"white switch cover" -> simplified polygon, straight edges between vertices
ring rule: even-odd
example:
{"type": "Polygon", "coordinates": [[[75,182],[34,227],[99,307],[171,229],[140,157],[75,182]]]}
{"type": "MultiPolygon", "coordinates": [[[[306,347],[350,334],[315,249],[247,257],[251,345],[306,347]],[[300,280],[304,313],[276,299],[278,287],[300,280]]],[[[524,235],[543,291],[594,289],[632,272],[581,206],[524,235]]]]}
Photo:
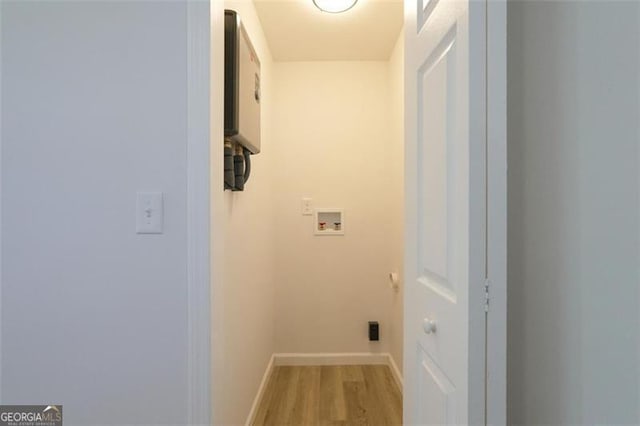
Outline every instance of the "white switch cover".
{"type": "Polygon", "coordinates": [[[313,215],[312,199],[310,198],[303,198],[302,201],[302,215],[313,215]]]}
{"type": "Polygon", "coordinates": [[[136,232],[139,234],[163,234],[163,192],[138,192],[137,197],[136,224],[136,232]]]}

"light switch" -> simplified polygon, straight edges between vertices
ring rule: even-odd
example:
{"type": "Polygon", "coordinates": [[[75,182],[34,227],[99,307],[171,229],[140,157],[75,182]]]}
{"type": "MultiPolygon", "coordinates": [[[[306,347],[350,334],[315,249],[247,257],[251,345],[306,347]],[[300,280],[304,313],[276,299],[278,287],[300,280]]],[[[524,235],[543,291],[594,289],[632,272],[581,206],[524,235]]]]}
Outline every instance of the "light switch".
{"type": "Polygon", "coordinates": [[[310,198],[303,198],[302,201],[302,215],[313,215],[312,199],[310,198]]]}
{"type": "Polygon", "coordinates": [[[136,224],[136,232],[139,234],[159,234],[163,233],[163,192],[138,192],[137,197],[136,224]]]}

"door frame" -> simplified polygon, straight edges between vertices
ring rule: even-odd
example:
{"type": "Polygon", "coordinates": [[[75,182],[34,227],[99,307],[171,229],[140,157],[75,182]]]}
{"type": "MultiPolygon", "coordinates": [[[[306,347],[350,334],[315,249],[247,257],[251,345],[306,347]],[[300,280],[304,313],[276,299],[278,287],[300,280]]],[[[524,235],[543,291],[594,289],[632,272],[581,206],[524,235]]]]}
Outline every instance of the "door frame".
{"type": "Polygon", "coordinates": [[[507,0],[485,0],[486,9],[487,41],[486,63],[487,87],[486,105],[487,119],[486,127],[487,155],[487,275],[489,287],[488,311],[486,317],[486,335],[485,424],[502,425],[507,424],[507,274],[507,0]]]}
{"type": "MultiPolygon", "coordinates": [[[[188,56],[187,63],[188,105],[188,131],[187,135],[188,157],[188,305],[189,394],[188,399],[189,425],[211,424],[213,406],[211,399],[212,378],[211,371],[211,320],[213,316],[210,287],[212,274],[210,257],[212,240],[211,208],[210,119],[210,61],[216,62],[210,49],[212,33],[210,5],[218,0],[187,2],[188,56]]],[[[485,424],[506,424],[506,355],[507,285],[506,279],[507,227],[507,196],[506,79],[507,72],[506,53],[507,26],[506,21],[507,0],[484,0],[486,11],[486,50],[487,100],[486,110],[487,172],[487,272],[489,280],[489,311],[486,315],[485,392],[485,424]]]]}
{"type": "Polygon", "coordinates": [[[187,306],[187,327],[188,347],[187,370],[188,389],[187,402],[187,420],[189,425],[211,425],[212,415],[211,392],[212,385],[211,368],[211,275],[211,213],[210,108],[211,32],[210,1],[186,1],[187,55],[186,79],[187,89],[187,130],[186,134],[187,154],[187,306]]]}

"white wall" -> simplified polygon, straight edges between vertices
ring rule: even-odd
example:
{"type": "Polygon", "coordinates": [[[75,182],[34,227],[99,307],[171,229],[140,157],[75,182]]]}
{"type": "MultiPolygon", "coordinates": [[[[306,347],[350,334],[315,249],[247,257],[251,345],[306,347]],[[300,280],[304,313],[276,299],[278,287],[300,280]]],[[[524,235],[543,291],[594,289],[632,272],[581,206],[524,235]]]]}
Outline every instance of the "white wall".
{"type": "Polygon", "coordinates": [[[386,352],[390,351],[391,306],[396,296],[388,285],[388,273],[402,266],[394,264],[394,219],[401,207],[392,203],[397,197],[392,194],[395,185],[394,166],[389,157],[395,146],[392,142],[392,122],[389,92],[389,66],[387,62],[274,62],[274,97],[275,191],[273,200],[276,210],[272,225],[276,241],[276,348],[278,352],[316,353],[321,352],[386,352]],[[313,216],[301,216],[302,197],[311,197],[315,208],[345,208],[345,236],[313,236],[313,216]],[[367,325],[368,320],[379,320],[381,326],[379,342],[368,342],[367,325]]]}
{"type": "Polygon", "coordinates": [[[65,424],[185,424],[187,417],[186,151],[187,117],[186,4],[177,2],[2,2],[2,153],[1,176],[2,212],[2,404],[64,403],[65,424]],[[164,235],[135,235],[135,203],[137,190],[159,190],[165,193],[164,235]]]}
{"type": "MultiPolygon", "coordinates": [[[[261,153],[252,157],[252,172],[243,192],[223,191],[222,175],[223,165],[223,128],[222,95],[223,67],[213,63],[213,101],[212,134],[213,157],[212,198],[214,216],[212,230],[214,243],[213,266],[214,270],[213,301],[213,400],[214,424],[219,425],[244,424],[263,375],[275,347],[274,322],[274,241],[272,177],[272,164],[275,153],[271,133],[272,109],[271,56],[252,2],[248,0],[226,1],[223,7],[238,11],[261,62],[262,118],[261,153]]],[[[214,56],[221,59],[223,35],[222,2],[213,2],[214,56]]]]}
{"type": "Polygon", "coordinates": [[[539,2],[510,2],[508,7],[509,200],[509,424],[639,424],[639,291],[639,193],[640,41],[640,2],[539,2]]]}
{"type": "MultiPolygon", "coordinates": [[[[389,88],[391,128],[390,147],[387,156],[392,168],[392,178],[389,205],[393,206],[391,222],[392,226],[391,245],[391,254],[392,264],[401,276],[402,275],[404,260],[404,127],[404,32],[401,32],[398,38],[392,55],[389,61],[389,74],[390,84],[389,88]]],[[[401,279],[399,291],[394,294],[392,299],[389,336],[390,342],[390,352],[402,373],[403,359],[403,322],[404,312],[403,308],[404,292],[404,286],[401,279]]]]}

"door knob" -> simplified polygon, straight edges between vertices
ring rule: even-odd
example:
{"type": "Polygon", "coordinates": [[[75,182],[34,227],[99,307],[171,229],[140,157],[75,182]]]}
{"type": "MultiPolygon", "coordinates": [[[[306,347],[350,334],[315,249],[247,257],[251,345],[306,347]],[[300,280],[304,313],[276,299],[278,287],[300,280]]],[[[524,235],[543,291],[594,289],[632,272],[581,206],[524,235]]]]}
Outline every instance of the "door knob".
{"type": "Polygon", "coordinates": [[[436,323],[435,321],[428,318],[423,319],[423,329],[426,334],[436,333],[436,323]]]}

